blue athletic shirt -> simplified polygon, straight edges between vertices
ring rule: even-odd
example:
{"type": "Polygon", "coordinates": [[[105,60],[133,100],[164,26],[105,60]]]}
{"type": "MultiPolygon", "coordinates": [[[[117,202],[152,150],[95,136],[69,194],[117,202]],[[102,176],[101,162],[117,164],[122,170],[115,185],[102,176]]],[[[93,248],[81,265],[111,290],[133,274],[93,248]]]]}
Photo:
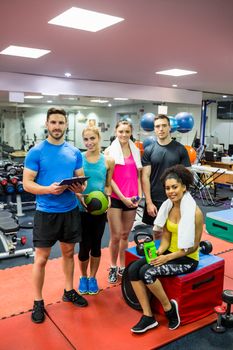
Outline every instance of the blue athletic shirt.
{"type": "MultiPolygon", "coordinates": [[[[50,144],[46,139],[39,144],[30,149],[25,160],[25,168],[38,172],[35,181],[38,185],[48,186],[55,182],[59,182],[63,179],[73,177],[75,170],[82,168],[82,159],[81,152],[75,147],[66,142],[59,145],[50,144]]],[[[58,213],[70,211],[74,209],[78,204],[77,196],[72,192],[66,189],[62,194],[58,195],[50,194],[36,195],[36,200],[37,204],[36,209],[40,211],[52,213],[58,213]]]]}
{"type": "MultiPolygon", "coordinates": [[[[87,181],[87,186],[84,192],[82,193],[87,194],[93,191],[100,191],[104,192],[104,191],[106,180],[107,169],[105,163],[105,158],[103,154],[100,154],[100,156],[97,162],[91,163],[93,162],[88,162],[84,152],[82,153],[84,174],[90,178],[87,181]]],[[[84,211],[84,209],[80,202],[79,201],[79,206],[80,210],[84,211]]]]}

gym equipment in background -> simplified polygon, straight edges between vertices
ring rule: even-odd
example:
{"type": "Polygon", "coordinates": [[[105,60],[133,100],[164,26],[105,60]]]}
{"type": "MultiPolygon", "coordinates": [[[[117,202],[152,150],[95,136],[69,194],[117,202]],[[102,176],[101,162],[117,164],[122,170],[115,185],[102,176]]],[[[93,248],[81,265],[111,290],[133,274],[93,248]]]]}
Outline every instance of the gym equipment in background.
{"type": "Polygon", "coordinates": [[[9,209],[15,211],[16,206],[16,215],[19,217],[24,215],[23,210],[35,210],[35,201],[27,202],[23,201],[21,196],[24,192],[23,184],[22,182],[22,178],[24,166],[22,163],[12,162],[8,161],[0,164],[0,193],[3,198],[2,202],[6,203],[4,206],[5,209],[9,209]]]}
{"type": "Polygon", "coordinates": [[[32,255],[33,255],[33,248],[17,249],[16,249],[19,242],[22,246],[26,244],[26,237],[24,236],[18,237],[18,232],[20,228],[20,226],[17,221],[14,217],[12,213],[6,210],[0,210],[0,240],[2,244],[4,251],[0,253],[0,259],[10,258],[12,257],[25,255],[23,256],[28,257],[32,255]]]}
{"type": "Polygon", "coordinates": [[[205,255],[210,254],[212,252],[213,248],[212,243],[210,241],[206,240],[204,241],[200,241],[199,245],[200,249],[199,247],[201,253],[205,255]]]}
{"type": "Polygon", "coordinates": [[[136,251],[139,256],[145,256],[144,245],[144,243],[146,239],[153,240],[153,235],[149,233],[143,232],[139,232],[134,235],[134,241],[136,245],[136,251]]]}
{"type": "Polygon", "coordinates": [[[196,160],[197,156],[197,154],[194,148],[190,146],[186,145],[183,146],[187,149],[185,150],[187,150],[191,165],[192,163],[193,165],[196,160]]]}
{"type": "Polygon", "coordinates": [[[176,131],[177,131],[178,125],[177,119],[176,118],[172,116],[167,116],[169,117],[171,130],[169,131],[172,133],[176,131]]]}
{"type": "Polygon", "coordinates": [[[148,146],[156,142],[156,137],[152,135],[144,139],[143,143],[143,147],[144,149],[148,146]]]}
{"type": "Polygon", "coordinates": [[[177,114],[176,114],[175,118],[178,124],[177,131],[179,131],[181,133],[186,133],[192,130],[192,129],[194,125],[194,119],[191,113],[185,112],[181,112],[177,114]]]}
{"type": "Polygon", "coordinates": [[[154,122],[155,114],[151,113],[145,113],[141,118],[140,125],[143,130],[148,131],[153,131],[154,129],[154,122]]]}
{"type": "Polygon", "coordinates": [[[233,328],[233,314],[231,311],[231,306],[233,303],[233,290],[225,289],[227,290],[223,290],[222,295],[222,301],[227,304],[225,305],[218,306],[214,309],[218,317],[217,319],[217,323],[212,326],[211,328],[214,332],[218,333],[222,333],[226,331],[226,328],[233,328]]]}
{"type": "Polygon", "coordinates": [[[141,158],[144,152],[144,149],[143,142],[138,140],[135,141],[135,146],[138,147],[138,148],[140,152],[141,158]]]}
{"type": "Polygon", "coordinates": [[[206,214],[206,229],[209,234],[224,240],[231,242],[233,242],[233,234],[232,236],[233,228],[233,209],[228,209],[219,211],[211,212],[210,212],[206,214]]]}
{"type": "Polygon", "coordinates": [[[216,306],[214,309],[214,310],[216,313],[217,317],[217,321],[211,328],[214,332],[219,333],[223,333],[227,330],[226,329],[222,324],[222,314],[223,316],[226,312],[226,307],[224,306],[216,306]]]}
{"type": "Polygon", "coordinates": [[[202,180],[202,176],[197,173],[193,165],[192,167],[192,172],[194,180],[193,185],[191,189],[191,193],[194,198],[198,196],[200,200],[201,199],[203,207],[204,206],[217,206],[222,204],[221,202],[217,202],[214,198],[210,192],[209,188],[215,179],[219,177],[219,175],[218,171],[210,174],[209,176],[206,176],[206,178],[202,180]]]}
{"type": "Polygon", "coordinates": [[[231,290],[227,289],[229,290],[224,290],[222,294],[222,299],[226,304],[226,313],[222,315],[222,323],[225,327],[229,328],[233,328],[233,314],[231,311],[231,306],[233,303],[233,290],[231,290]]]}
{"type": "Polygon", "coordinates": [[[19,117],[18,115],[20,125],[20,129],[21,141],[21,150],[24,151],[25,151],[26,139],[26,131],[24,117],[24,111],[22,111],[21,113],[20,111],[19,117]]]}
{"type": "Polygon", "coordinates": [[[93,191],[86,195],[84,197],[84,201],[87,206],[87,210],[90,214],[95,215],[100,215],[104,213],[105,213],[108,208],[108,204],[109,204],[108,198],[103,192],[99,191],[93,191]]]}

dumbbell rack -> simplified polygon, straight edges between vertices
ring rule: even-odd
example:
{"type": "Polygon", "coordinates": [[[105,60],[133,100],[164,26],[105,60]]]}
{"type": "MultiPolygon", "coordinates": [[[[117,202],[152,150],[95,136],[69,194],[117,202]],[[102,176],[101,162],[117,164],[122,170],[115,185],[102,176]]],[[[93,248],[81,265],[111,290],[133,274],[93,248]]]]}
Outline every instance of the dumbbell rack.
{"type": "MultiPolygon", "coordinates": [[[[17,233],[20,227],[17,221],[14,217],[13,219],[12,213],[8,212],[9,211],[2,210],[0,213],[1,213],[0,220],[0,240],[2,244],[4,251],[0,253],[0,259],[3,259],[17,256],[21,256],[23,255],[27,257],[33,255],[33,248],[29,248],[21,249],[16,250],[17,245],[18,241],[22,240],[17,237],[17,233]]],[[[22,241],[20,243],[24,244],[22,241]]]]}
{"type": "Polygon", "coordinates": [[[22,210],[22,203],[21,196],[20,194],[16,194],[16,203],[13,203],[11,200],[11,195],[7,195],[7,206],[11,207],[16,206],[17,211],[16,214],[17,217],[21,217],[25,215],[22,210]]]}

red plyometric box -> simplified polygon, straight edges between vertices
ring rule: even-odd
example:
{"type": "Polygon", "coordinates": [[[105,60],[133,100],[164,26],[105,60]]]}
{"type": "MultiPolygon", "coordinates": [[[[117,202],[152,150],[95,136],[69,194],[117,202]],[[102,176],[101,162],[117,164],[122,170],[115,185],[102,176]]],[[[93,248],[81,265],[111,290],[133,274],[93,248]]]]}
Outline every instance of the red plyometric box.
{"type": "MultiPolygon", "coordinates": [[[[170,277],[161,277],[160,280],[169,299],[174,299],[178,302],[179,308],[179,312],[182,324],[186,324],[200,319],[214,312],[214,307],[222,304],[222,299],[221,297],[223,289],[224,271],[224,259],[220,257],[209,254],[209,255],[200,254],[200,259],[198,267],[194,272],[178,276],[170,277]]],[[[126,266],[133,261],[141,257],[137,255],[135,247],[132,247],[127,250],[125,254],[126,260],[126,266]]],[[[153,312],[164,313],[161,305],[156,298],[153,298],[151,303],[153,312]]]]}

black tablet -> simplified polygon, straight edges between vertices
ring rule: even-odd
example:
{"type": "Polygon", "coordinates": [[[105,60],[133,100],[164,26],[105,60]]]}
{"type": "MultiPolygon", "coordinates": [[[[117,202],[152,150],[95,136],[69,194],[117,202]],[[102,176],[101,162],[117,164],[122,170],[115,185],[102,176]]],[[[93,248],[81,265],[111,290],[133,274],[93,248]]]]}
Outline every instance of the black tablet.
{"type": "Polygon", "coordinates": [[[58,184],[61,185],[67,185],[69,186],[73,184],[78,183],[82,185],[89,177],[81,176],[79,177],[75,177],[64,179],[58,184]]]}

